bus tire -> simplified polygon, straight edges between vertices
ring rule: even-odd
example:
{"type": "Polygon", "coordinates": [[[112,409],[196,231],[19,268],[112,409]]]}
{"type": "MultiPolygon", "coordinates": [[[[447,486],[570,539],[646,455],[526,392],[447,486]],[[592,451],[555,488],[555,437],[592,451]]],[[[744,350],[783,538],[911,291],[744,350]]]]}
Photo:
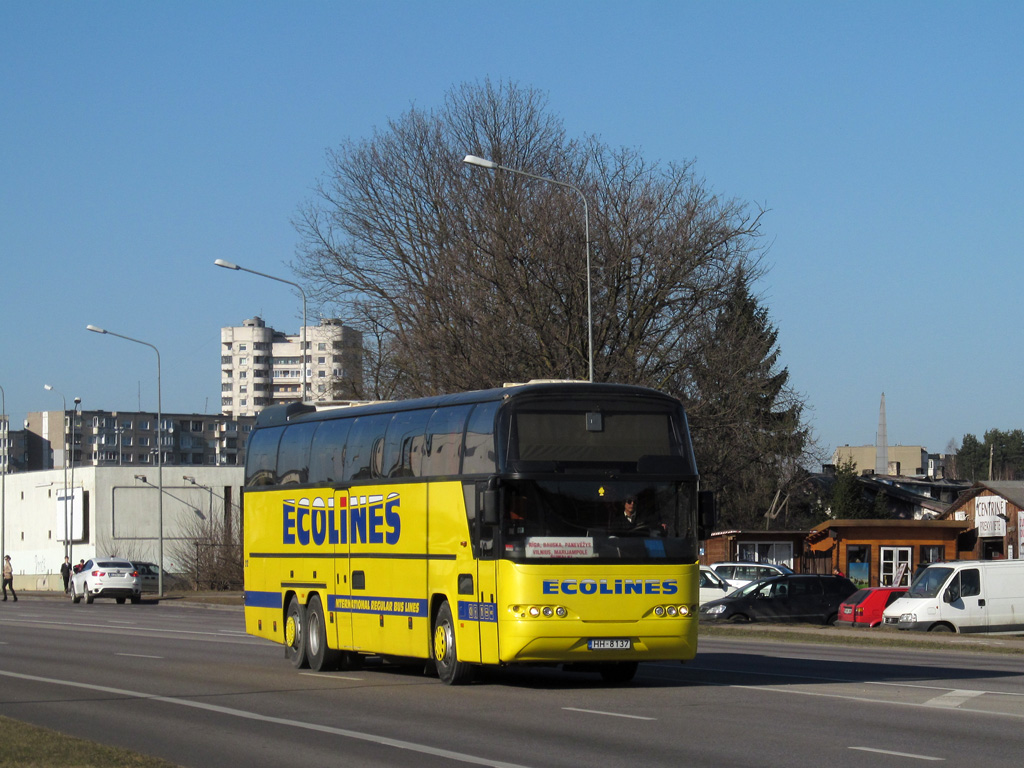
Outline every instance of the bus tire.
{"type": "Polygon", "coordinates": [[[290,600],[287,607],[284,625],[284,640],[286,655],[296,669],[308,668],[307,647],[305,637],[307,628],[305,611],[297,597],[293,596],[290,600]]]}
{"type": "Polygon", "coordinates": [[[624,684],[630,682],[634,677],[638,668],[638,662],[615,662],[603,664],[600,669],[600,675],[605,682],[616,684],[624,684]]]}
{"type": "Polygon", "coordinates": [[[471,681],[473,671],[470,665],[458,660],[454,628],[454,622],[449,604],[446,600],[441,606],[434,623],[434,628],[431,645],[431,655],[434,661],[438,676],[446,685],[458,685],[465,684],[471,681]]]}
{"type": "Polygon", "coordinates": [[[314,595],[310,600],[306,610],[306,634],[307,658],[309,667],[315,671],[330,671],[338,668],[340,652],[328,647],[326,628],[326,616],[319,595],[314,595]]]}

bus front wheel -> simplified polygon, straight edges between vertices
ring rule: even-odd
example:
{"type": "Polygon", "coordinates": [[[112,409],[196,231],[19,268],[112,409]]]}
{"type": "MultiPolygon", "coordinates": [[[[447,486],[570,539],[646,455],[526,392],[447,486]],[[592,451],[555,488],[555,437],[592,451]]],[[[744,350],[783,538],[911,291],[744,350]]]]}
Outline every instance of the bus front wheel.
{"type": "Polygon", "coordinates": [[[307,627],[305,611],[298,598],[293,596],[290,600],[286,612],[284,631],[284,641],[287,657],[296,669],[308,668],[307,647],[305,636],[307,627]]]}
{"type": "Polygon", "coordinates": [[[308,663],[310,668],[316,671],[328,671],[337,669],[340,656],[338,651],[328,647],[326,632],[326,618],[320,597],[315,594],[311,599],[306,610],[306,634],[308,663]]]}
{"type": "Polygon", "coordinates": [[[469,664],[458,661],[454,629],[454,623],[449,604],[446,600],[441,606],[435,619],[431,650],[438,676],[445,683],[449,685],[456,685],[468,683],[472,677],[472,668],[469,664]]]}

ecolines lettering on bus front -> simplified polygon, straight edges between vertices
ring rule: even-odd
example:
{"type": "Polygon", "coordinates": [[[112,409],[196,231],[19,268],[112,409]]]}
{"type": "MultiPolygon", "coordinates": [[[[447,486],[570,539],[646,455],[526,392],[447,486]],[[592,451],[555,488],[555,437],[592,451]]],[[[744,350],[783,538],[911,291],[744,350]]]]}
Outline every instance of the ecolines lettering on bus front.
{"type": "Polygon", "coordinates": [[[362,543],[396,545],[401,535],[400,494],[391,493],[386,497],[379,495],[339,498],[337,509],[333,497],[325,499],[320,497],[285,500],[282,506],[284,544],[310,545],[362,543]]]}
{"type": "Polygon", "coordinates": [[[606,595],[672,595],[678,593],[678,582],[674,579],[665,580],[655,579],[615,579],[611,581],[604,579],[567,579],[561,580],[555,579],[542,581],[542,593],[549,595],[591,595],[595,594],[606,595]]]}

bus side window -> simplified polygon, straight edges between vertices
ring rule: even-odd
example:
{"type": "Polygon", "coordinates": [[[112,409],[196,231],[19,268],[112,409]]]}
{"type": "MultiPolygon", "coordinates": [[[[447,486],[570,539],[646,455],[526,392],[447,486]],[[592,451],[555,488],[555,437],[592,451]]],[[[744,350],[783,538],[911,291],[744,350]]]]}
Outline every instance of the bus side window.
{"type": "Polygon", "coordinates": [[[356,419],[350,431],[347,443],[346,480],[364,480],[373,478],[374,447],[381,441],[380,451],[388,425],[393,418],[393,414],[388,413],[360,417],[356,419]]]}
{"type": "Polygon", "coordinates": [[[450,406],[437,409],[430,418],[427,429],[426,451],[423,462],[423,476],[442,476],[458,474],[460,470],[463,435],[467,418],[472,406],[450,406]]]}
{"type": "Polygon", "coordinates": [[[382,470],[389,477],[406,477],[421,476],[422,450],[427,423],[433,411],[423,409],[397,414],[389,426],[384,447],[382,470]]]}
{"type": "Polygon", "coordinates": [[[285,427],[272,427],[253,431],[247,444],[246,475],[246,486],[257,486],[274,485],[278,481],[276,476],[278,444],[285,427]]]}
{"type": "Polygon", "coordinates": [[[496,472],[496,460],[494,436],[495,423],[495,415],[500,403],[496,401],[476,405],[470,417],[466,431],[462,470],[463,474],[491,474],[496,472]]]}
{"type": "Polygon", "coordinates": [[[277,469],[277,480],[279,484],[298,484],[307,483],[309,475],[310,445],[318,424],[314,422],[294,424],[287,426],[281,439],[278,452],[277,469]]]}
{"type": "Polygon", "coordinates": [[[313,437],[311,450],[309,474],[309,482],[322,485],[342,482],[346,475],[345,461],[347,456],[346,443],[352,422],[352,418],[342,418],[321,422],[313,437]]]}

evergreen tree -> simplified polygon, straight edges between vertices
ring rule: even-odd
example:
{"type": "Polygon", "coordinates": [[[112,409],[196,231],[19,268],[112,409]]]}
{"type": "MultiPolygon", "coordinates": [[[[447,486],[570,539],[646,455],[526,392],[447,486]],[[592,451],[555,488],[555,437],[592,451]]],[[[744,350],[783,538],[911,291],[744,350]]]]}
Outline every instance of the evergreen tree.
{"type": "Polygon", "coordinates": [[[751,295],[749,278],[742,270],[737,273],[726,304],[699,333],[700,343],[692,368],[693,378],[686,389],[688,409],[694,434],[695,448],[704,485],[718,492],[721,524],[728,527],[765,527],[764,515],[777,492],[789,495],[805,476],[800,467],[809,442],[808,431],[801,422],[803,404],[789,386],[789,370],[779,364],[778,332],[771,323],[767,310],[751,295]]]}
{"type": "Polygon", "coordinates": [[[871,510],[864,499],[863,486],[859,479],[856,466],[852,459],[847,459],[839,463],[836,467],[835,482],[833,486],[830,508],[832,519],[859,519],[871,517],[871,510]]]}

